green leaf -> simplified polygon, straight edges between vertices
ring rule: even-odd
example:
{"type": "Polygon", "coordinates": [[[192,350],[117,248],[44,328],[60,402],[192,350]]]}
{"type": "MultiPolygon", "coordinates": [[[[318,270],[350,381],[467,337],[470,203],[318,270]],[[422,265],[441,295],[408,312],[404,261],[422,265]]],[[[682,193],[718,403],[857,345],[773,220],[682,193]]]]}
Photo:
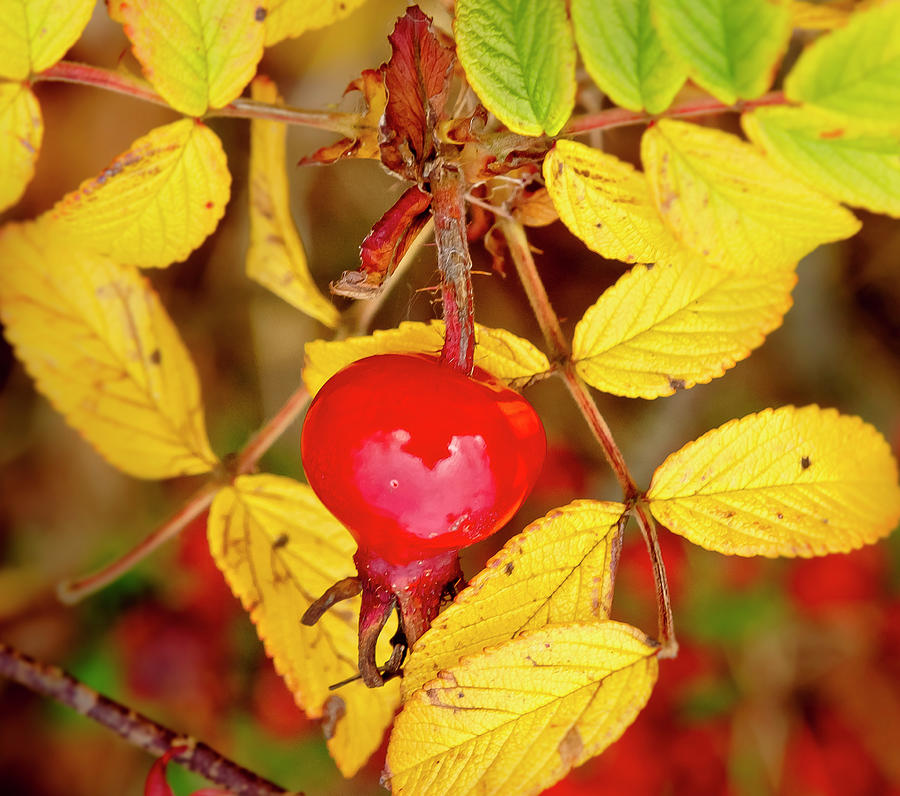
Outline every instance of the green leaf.
{"type": "Polygon", "coordinates": [[[777,63],[787,45],[791,29],[790,5],[784,0],[652,0],[657,28],[666,48],[685,63],[692,79],[724,103],[732,104],[739,98],[752,98],[761,95],[771,84],[777,63]]]}
{"type": "Polygon", "coordinates": [[[568,119],[574,106],[575,88],[575,49],[563,0],[512,0],[502,3],[491,0],[459,0],[456,7],[455,31],[458,55],[470,84],[484,104],[499,120],[516,133],[537,136],[545,132],[549,135],[557,134],[568,119]]]}
{"type": "Polygon", "coordinates": [[[636,111],[644,109],[651,113],[659,113],[667,108],[686,79],[686,70],[664,50],[658,34],[651,23],[650,0],[573,0],[571,6],[572,22],[576,41],[588,72],[600,88],[618,105],[636,111]]]}
{"type": "Polygon", "coordinates": [[[880,213],[900,218],[900,123],[890,132],[865,131],[835,124],[835,118],[818,114],[807,108],[767,107],[743,116],[742,123],[747,136],[782,167],[834,199],[880,213]]]}
{"type": "Polygon", "coordinates": [[[789,99],[810,104],[822,109],[863,119],[896,123],[900,118],[900,3],[888,3],[854,16],[847,26],[819,39],[804,52],[785,81],[785,93],[789,99]]]}

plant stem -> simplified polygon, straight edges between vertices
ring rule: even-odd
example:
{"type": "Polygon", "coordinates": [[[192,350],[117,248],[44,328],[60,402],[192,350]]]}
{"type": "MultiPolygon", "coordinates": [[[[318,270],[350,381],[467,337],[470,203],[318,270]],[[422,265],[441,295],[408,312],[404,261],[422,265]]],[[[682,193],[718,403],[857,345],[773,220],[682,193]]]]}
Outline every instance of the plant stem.
{"type": "MultiPolygon", "coordinates": [[[[238,98],[225,107],[209,110],[205,117],[230,117],[269,120],[333,131],[349,137],[357,137],[364,125],[361,115],[324,111],[312,111],[261,102],[247,98],[238,98]]],[[[154,91],[150,85],[141,79],[112,70],[70,61],[61,61],[31,78],[32,82],[60,81],[96,87],[169,108],[169,103],[154,91]]]]}
{"type": "Polygon", "coordinates": [[[639,490],[634,480],[605,420],[591,394],[589,388],[577,373],[572,362],[566,362],[561,372],[565,384],[599,444],[623,491],[626,501],[634,501],[639,495],[639,490]]]}
{"type": "Polygon", "coordinates": [[[503,234],[532,309],[538,322],[553,359],[560,361],[567,359],[570,353],[568,341],[562,331],[558,317],[551,305],[543,283],[538,273],[524,229],[521,224],[508,217],[497,216],[497,222],[503,234]]]}
{"type": "Polygon", "coordinates": [[[305,385],[301,384],[282,406],[251,439],[238,455],[233,471],[235,476],[245,474],[253,471],[261,458],[293,422],[299,417],[310,401],[311,397],[305,385]]]}
{"type": "Polygon", "coordinates": [[[650,123],[661,118],[683,118],[725,112],[741,112],[765,105],[775,105],[789,103],[782,91],[771,92],[756,99],[740,101],[732,105],[727,105],[712,97],[704,97],[693,99],[671,107],[657,116],[641,111],[632,111],[621,108],[613,108],[594,113],[572,117],[562,130],[560,136],[575,135],[595,130],[650,123]]]}
{"type": "Polygon", "coordinates": [[[169,103],[152,90],[149,84],[141,79],[116,71],[81,63],[69,61],[61,61],[40,73],[33,75],[31,79],[32,83],[50,81],[57,81],[92,86],[128,96],[158,105],[169,107],[169,103]]]}
{"type": "Polygon", "coordinates": [[[210,505],[221,484],[213,482],[208,482],[198,489],[176,513],[120,558],[91,574],[75,580],[64,581],[57,586],[57,595],[64,604],[73,604],[98,591],[123,575],[142,561],[164,543],[175,537],[193,520],[202,514],[210,505]]]}
{"type": "Polygon", "coordinates": [[[439,268],[441,273],[441,285],[445,326],[445,339],[441,357],[443,361],[468,374],[472,372],[474,365],[474,303],[471,279],[472,263],[466,235],[465,210],[464,198],[466,187],[461,175],[456,171],[441,167],[432,183],[433,207],[439,268]]]}
{"type": "Polygon", "coordinates": [[[657,656],[663,658],[674,658],[678,651],[678,644],[675,637],[673,615],[667,577],[658,539],[655,521],[644,503],[638,502],[634,508],[634,513],[648,549],[654,580],[658,613],[658,632],[662,647],[657,656]]]}
{"type": "Polygon", "coordinates": [[[57,667],[39,662],[0,642],[0,675],[10,679],[37,693],[54,699],[115,732],[128,742],[158,757],[173,747],[185,747],[183,751],[172,758],[179,764],[240,796],[285,796],[289,792],[232,761],[207,745],[188,737],[182,736],[123,705],[91,689],[57,667]]]}

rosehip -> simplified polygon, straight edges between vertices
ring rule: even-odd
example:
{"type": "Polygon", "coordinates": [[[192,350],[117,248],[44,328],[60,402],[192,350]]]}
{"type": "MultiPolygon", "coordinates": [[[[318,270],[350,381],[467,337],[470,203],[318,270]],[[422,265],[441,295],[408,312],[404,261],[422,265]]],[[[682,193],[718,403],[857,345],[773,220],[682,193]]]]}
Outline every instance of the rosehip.
{"type": "MultiPolygon", "coordinates": [[[[470,376],[425,354],[384,354],[356,361],[333,376],[320,390],[309,409],[301,436],[301,456],[309,484],[328,509],[349,529],[359,545],[355,558],[364,599],[360,621],[360,664],[364,679],[372,686],[382,682],[374,668],[374,642],[394,606],[399,609],[404,643],[413,644],[437,613],[442,591],[460,577],[457,551],[494,533],[512,517],[532,488],[540,472],[547,446],[541,420],[527,401],[480,367],[470,376]]],[[[353,594],[353,586],[346,583],[330,595],[324,595],[313,620],[334,601],[353,594]]]]}

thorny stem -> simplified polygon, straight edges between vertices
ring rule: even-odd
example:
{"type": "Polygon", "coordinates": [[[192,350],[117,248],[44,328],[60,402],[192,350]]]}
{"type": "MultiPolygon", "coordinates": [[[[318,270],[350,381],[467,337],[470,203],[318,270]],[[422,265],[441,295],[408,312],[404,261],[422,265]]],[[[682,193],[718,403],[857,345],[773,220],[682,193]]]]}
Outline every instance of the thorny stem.
{"type": "Polygon", "coordinates": [[[57,596],[64,604],[73,604],[98,591],[123,575],[163,544],[176,536],[193,520],[200,515],[210,506],[215,495],[220,488],[220,484],[209,482],[196,491],[179,510],[166,521],[155,529],[137,545],[121,557],[99,570],[82,578],[60,582],[57,588],[57,596]]]}
{"type": "Polygon", "coordinates": [[[0,642],[0,676],[8,678],[37,693],[54,699],[115,732],[128,742],[156,756],[160,756],[174,747],[183,747],[182,751],[172,757],[177,763],[240,796],[286,796],[289,792],[279,786],[240,766],[205,744],[179,734],[89,688],[57,667],[39,662],[0,642]]]}
{"type": "Polygon", "coordinates": [[[441,285],[445,326],[445,338],[441,359],[445,362],[468,374],[472,372],[474,365],[474,303],[471,279],[472,263],[466,235],[465,209],[464,197],[466,188],[464,180],[458,172],[445,168],[440,168],[432,184],[433,205],[438,264],[441,274],[441,285]]]}
{"type": "Polygon", "coordinates": [[[725,104],[712,97],[703,97],[687,101],[669,108],[661,114],[653,115],[640,111],[636,112],[621,108],[613,108],[589,114],[572,117],[562,130],[560,136],[574,135],[601,129],[610,129],[618,127],[649,123],[660,118],[686,118],[724,112],[742,112],[759,106],[787,104],[788,100],[780,90],[755,99],[739,101],[732,105],[725,104]]]}

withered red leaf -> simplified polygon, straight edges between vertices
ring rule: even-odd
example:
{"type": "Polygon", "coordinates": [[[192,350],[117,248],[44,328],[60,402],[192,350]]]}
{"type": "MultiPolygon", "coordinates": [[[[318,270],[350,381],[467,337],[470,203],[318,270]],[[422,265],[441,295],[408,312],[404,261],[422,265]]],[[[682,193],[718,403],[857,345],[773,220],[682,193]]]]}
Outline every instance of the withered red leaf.
{"type": "Polygon", "coordinates": [[[384,281],[392,273],[415,238],[427,222],[431,214],[430,208],[432,197],[415,185],[407,190],[374,226],[360,248],[361,266],[359,270],[346,272],[331,287],[332,292],[354,298],[370,298],[379,292],[384,281]]]}
{"type": "Polygon", "coordinates": [[[382,68],[388,99],[381,131],[381,157],[384,164],[401,176],[414,181],[422,182],[425,163],[433,156],[435,148],[433,133],[438,122],[445,118],[444,110],[455,57],[453,51],[440,42],[432,29],[431,20],[417,6],[411,6],[404,17],[399,19],[389,39],[392,49],[392,57],[382,68]]]}
{"type": "Polygon", "coordinates": [[[345,137],[301,159],[297,165],[330,164],[340,159],[350,157],[376,159],[381,157],[379,145],[379,124],[387,102],[387,91],[384,84],[384,78],[379,70],[367,69],[357,78],[350,83],[345,90],[345,95],[353,91],[362,92],[367,108],[358,137],[345,137]]]}

